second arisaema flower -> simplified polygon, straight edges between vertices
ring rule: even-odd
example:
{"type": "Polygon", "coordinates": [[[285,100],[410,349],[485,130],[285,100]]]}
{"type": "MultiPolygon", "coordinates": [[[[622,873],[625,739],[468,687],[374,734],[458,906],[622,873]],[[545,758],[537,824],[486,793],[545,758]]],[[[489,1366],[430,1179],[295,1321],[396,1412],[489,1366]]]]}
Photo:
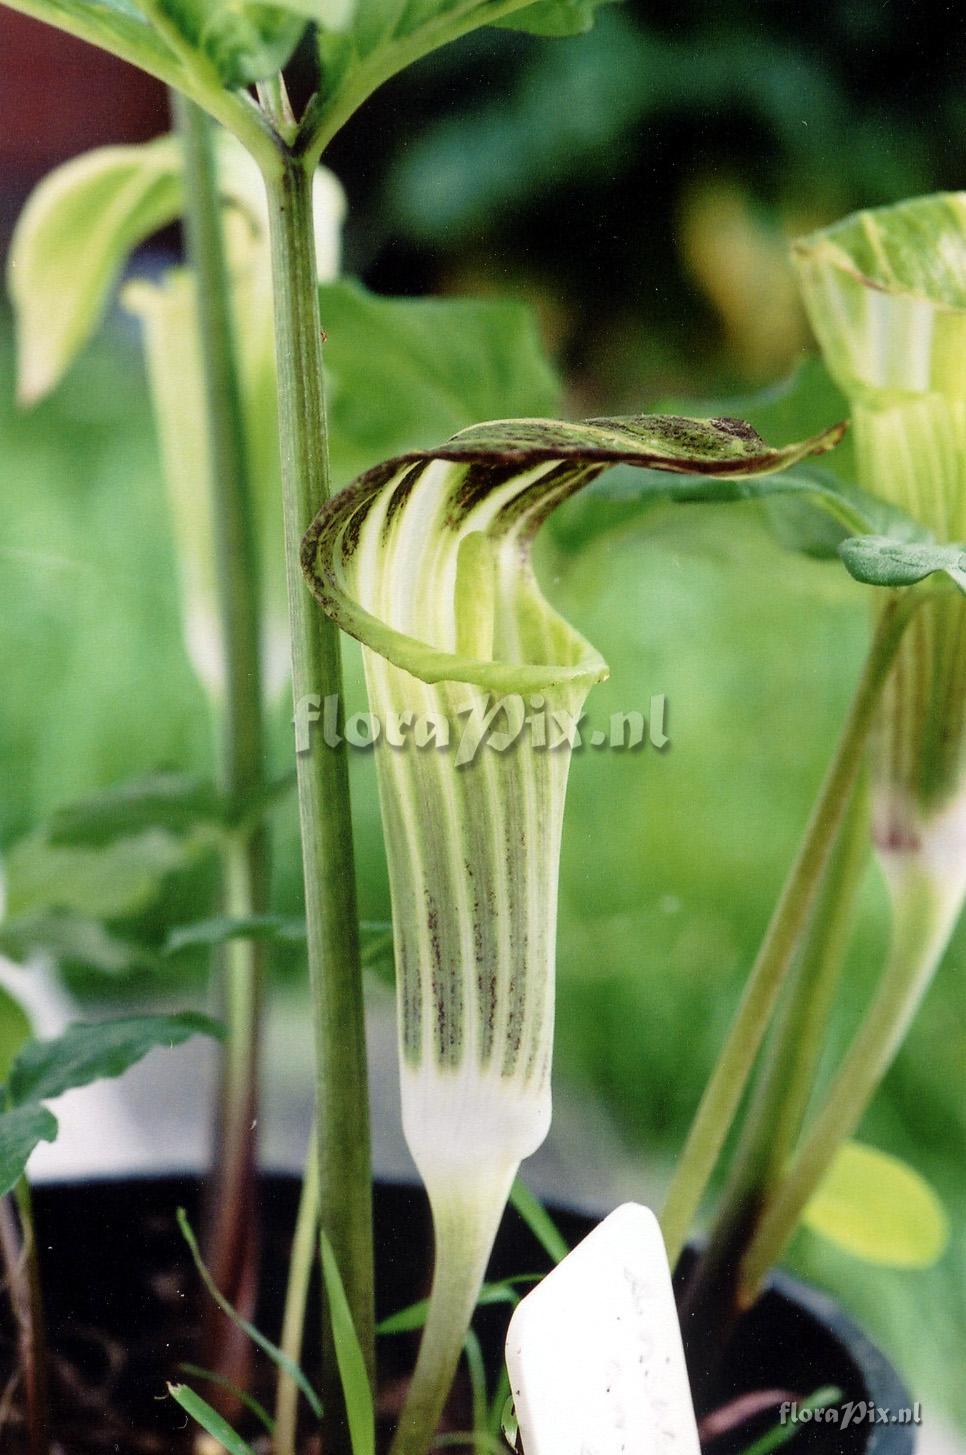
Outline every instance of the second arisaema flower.
{"type": "Polygon", "coordinates": [[[415,452],[372,469],[323,508],[303,542],[303,566],[310,586],[328,615],[362,643],[371,713],[384,728],[376,752],[393,905],[404,1131],[431,1201],[436,1237],[436,1269],[421,1353],[394,1446],[395,1455],[414,1455],[428,1448],[451,1382],[498,1225],[519,1163],[539,1146],[549,1129],[557,879],[565,793],[571,754],[567,723],[577,719],[590,688],[608,674],[602,656],[544,599],[531,564],[531,544],[541,523],[555,508],[611,465],[622,463],[688,475],[732,477],[772,472],[836,441],[835,429],[804,445],[770,450],[753,430],[737,421],[642,416],[571,424],[540,420],[499,422],[466,430],[437,450],[415,452]],[[540,726],[550,720],[564,729],[548,734],[540,726]]]}

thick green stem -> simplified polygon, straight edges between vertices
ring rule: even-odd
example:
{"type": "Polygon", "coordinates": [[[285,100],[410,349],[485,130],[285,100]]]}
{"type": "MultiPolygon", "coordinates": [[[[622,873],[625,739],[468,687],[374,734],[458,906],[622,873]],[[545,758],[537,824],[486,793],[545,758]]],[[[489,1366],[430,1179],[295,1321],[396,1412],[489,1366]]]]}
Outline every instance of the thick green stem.
{"type": "Polygon", "coordinates": [[[787,972],[814,903],[824,871],[864,755],[870,724],[906,624],[918,601],[911,591],[893,597],[880,615],[865,667],[834,755],[800,847],[767,930],[724,1047],[707,1086],[669,1190],[662,1217],[662,1227],[671,1263],[676,1261],[703,1196],[740,1101],[787,972]]]}
{"type": "MultiPolygon", "coordinates": [[[[318,1247],[319,1200],[318,1141],[314,1126],[311,1135],[290,1256],[280,1347],[294,1365],[301,1364],[305,1317],[310,1279],[318,1247]]],[[[280,1368],[276,1391],[274,1455],[295,1455],[299,1391],[295,1382],[284,1370],[280,1368]]]]}
{"type": "MultiPolygon", "coordinates": [[[[194,104],[175,94],[173,104],[184,153],[185,228],[188,255],[196,280],[209,458],[209,473],[225,677],[220,774],[225,794],[239,805],[258,797],[265,786],[265,761],[257,558],[243,408],[235,348],[230,286],[224,247],[218,181],[208,118],[194,104]]],[[[224,998],[227,1040],[223,1063],[218,1135],[219,1153],[211,1208],[208,1259],[216,1283],[237,1307],[252,1312],[257,1282],[256,1157],[257,1092],[261,986],[264,970],[265,942],[240,940],[229,947],[224,958],[224,998]]],[[[249,916],[267,911],[269,894],[268,839],[264,824],[258,823],[231,838],[224,854],[225,904],[230,916],[249,916]]],[[[217,1371],[230,1355],[220,1345],[243,1347],[232,1325],[219,1325],[215,1348],[208,1355],[217,1371]]]]}
{"type": "MultiPolygon", "coordinates": [[[[374,1365],[373,1266],[367,1076],[347,757],[316,734],[296,758],[306,900],[308,958],[315,1015],[317,1128],[320,1184],[320,1223],[332,1244],[370,1376],[374,1365]]],[[[341,695],[342,679],[338,630],[316,606],[303,580],[300,564],[300,539],[329,492],[327,442],[318,293],[312,219],[312,175],[302,163],[289,159],[280,174],[266,177],[271,233],[288,587],[294,702],[341,695]]],[[[338,1376],[327,1339],[326,1411],[327,1455],[348,1447],[338,1376]]]]}
{"type": "Polygon", "coordinates": [[[960,866],[954,875],[937,872],[914,855],[892,877],[893,932],[889,958],[878,992],[807,1133],[775,1196],[769,1202],[743,1262],[741,1282],[749,1300],[788,1242],[806,1204],[827,1171],[841,1143],[854,1132],[880,1081],[889,1067],[941,959],[961,909],[964,885],[961,845],[959,847],[960,866]]]}
{"type": "Polygon", "coordinates": [[[435,1262],[433,1282],[416,1366],[389,1455],[427,1455],[453,1382],[512,1181],[512,1174],[508,1177],[494,1176],[465,1190],[450,1189],[432,1200],[435,1238],[435,1262]]]}

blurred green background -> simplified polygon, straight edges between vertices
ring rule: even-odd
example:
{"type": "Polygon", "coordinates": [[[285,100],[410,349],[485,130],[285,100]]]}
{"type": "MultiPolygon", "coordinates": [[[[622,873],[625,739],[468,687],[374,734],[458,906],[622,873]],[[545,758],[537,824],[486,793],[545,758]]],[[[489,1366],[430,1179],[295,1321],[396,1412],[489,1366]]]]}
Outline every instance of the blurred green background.
{"type": "MultiPolygon", "coordinates": [[[[948,6],[921,7],[853,0],[799,11],[774,3],[628,3],[604,9],[592,35],[554,44],[488,32],[413,69],[379,94],[338,140],[328,160],[347,188],[346,268],[381,293],[513,296],[534,306],[546,346],[562,371],[569,414],[640,410],[664,396],[745,394],[788,374],[810,347],[786,260],[787,237],[856,208],[956,184],[962,175],[966,112],[948,6]]],[[[595,720],[667,694],[669,749],[579,753],[574,761],[562,877],[557,1075],[601,1102],[640,1165],[664,1175],[679,1147],[808,811],[862,656],[865,604],[836,568],[784,553],[754,507],[672,509],[614,523],[585,544],[578,501],[542,545],[541,570],[549,595],[611,662],[612,678],[591,700],[595,720]]],[[[61,805],[104,785],[161,768],[210,772],[213,730],[182,645],[173,555],[137,335],[118,314],[52,400],[27,416],[14,410],[9,316],[0,313],[0,443],[4,507],[0,538],[0,853],[61,805]]],[[[791,1262],[834,1290],[884,1344],[921,1398],[966,1424],[962,1363],[966,1317],[966,1031],[961,933],[861,1134],[911,1162],[942,1192],[956,1231],[944,1260],[927,1274],[871,1270],[800,1234],[791,1262]]],[[[205,859],[175,877],[126,931],[159,942],[166,927],[213,911],[216,867],[205,859]]],[[[884,897],[871,871],[835,1034],[841,1045],[874,980],[884,937],[884,897]]],[[[385,919],[386,893],[371,761],[353,755],[363,917],[385,919]]],[[[275,907],[297,914],[300,889],[294,804],[285,799],[275,811],[275,907]]],[[[275,769],[285,768],[291,732],[283,704],[272,723],[275,769]]],[[[299,954],[286,950],[277,969],[287,994],[302,994],[299,954]]],[[[841,404],[818,385],[806,401],[817,427],[841,404]]],[[[201,967],[139,973],[145,995],[201,967]]],[[[31,173],[28,161],[6,178],[7,221],[31,173]]],[[[762,412],[779,442],[801,427],[772,406],[762,412]]],[[[82,995],[100,1000],[117,986],[74,971],[82,995]]],[[[373,390],[367,408],[391,411],[392,396],[373,390]]],[[[351,694],[360,703],[358,665],[350,650],[351,694]]]]}

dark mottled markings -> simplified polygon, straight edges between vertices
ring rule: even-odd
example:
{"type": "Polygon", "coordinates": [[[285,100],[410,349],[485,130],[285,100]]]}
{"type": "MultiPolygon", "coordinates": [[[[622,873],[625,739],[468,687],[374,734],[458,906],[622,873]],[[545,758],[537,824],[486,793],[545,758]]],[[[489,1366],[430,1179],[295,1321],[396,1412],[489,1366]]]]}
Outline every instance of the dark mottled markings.
{"type": "Polygon", "coordinates": [[[566,460],[556,465],[506,503],[497,514],[491,528],[494,534],[507,532],[519,521],[526,519],[529,524],[528,534],[534,534],[542,522],[558,504],[593,478],[601,473],[604,467],[598,464],[582,464],[578,461],[566,460]]]}
{"type": "Polygon", "coordinates": [[[358,544],[359,535],[363,524],[377,498],[377,492],[373,491],[360,499],[346,519],[343,529],[341,548],[343,562],[349,561],[354,553],[358,544]]]}
{"type": "Polygon", "coordinates": [[[440,913],[429,890],[425,892],[426,920],[429,937],[431,960],[431,979],[435,1019],[434,1034],[437,1058],[440,1064],[446,1066],[457,1066],[462,1055],[463,1042],[462,1033],[463,999],[461,969],[458,953],[449,957],[445,956],[440,926],[440,913]]]}
{"type": "MultiPolygon", "coordinates": [[[[735,444],[763,447],[763,442],[755,430],[745,422],[727,417],[706,421],[680,416],[666,415],[632,424],[619,418],[599,418],[588,421],[589,425],[605,428],[611,432],[628,437],[643,454],[667,450],[678,451],[714,460],[720,458],[723,448],[732,454],[735,444]],[[654,438],[646,441],[642,438],[641,424],[649,425],[654,438]]],[[[742,448],[741,455],[749,452],[742,448]]]]}
{"type": "Polygon", "coordinates": [[[426,462],[420,462],[409,469],[394,489],[387,506],[382,532],[382,542],[385,543],[388,538],[394,519],[407,502],[414,488],[427,466],[426,462]]]}
{"type": "Polygon", "coordinates": [[[418,965],[418,955],[414,955],[407,936],[403,935],[398,939],[397,968],[402,991],[402,1036],[404,1055],[411,1064],[419,1064],[422,1043],[422,990],[418,965]]]}
{"type": "Polygon", "coordinates": [[[495,489],[501,486],[516,473],[516,466],[508,466],[505,462],[495,463],[477,459],[469,465],[459,485],[453,493],[445,517],[445,524],[451,529],[457,529],[466,519],[476,506],[495,489]]]}

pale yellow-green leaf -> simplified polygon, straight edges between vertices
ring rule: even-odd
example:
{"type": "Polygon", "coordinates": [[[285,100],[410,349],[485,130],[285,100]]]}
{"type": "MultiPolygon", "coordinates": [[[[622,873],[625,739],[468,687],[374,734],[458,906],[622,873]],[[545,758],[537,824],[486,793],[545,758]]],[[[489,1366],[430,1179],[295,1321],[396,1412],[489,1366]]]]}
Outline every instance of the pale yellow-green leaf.
{"type": "Polygon", "coordinates": [[[852,1255],[867,1262],[897,1268],[927,1268],[942,1256],[949,1238],[949,1221],[944,1207],[928,1182],[904,1161],[878,1149],[853,1141],[842,1145],[826,1177],[802,1213],[804,1226],[852,1255]]]}
{"type": "Polygon", "coordinates": [[[0,1086],[6,1082],[12,1064],[22,1045],[31,1037],[32,1029],[28,1016],[20,1004],[1,983],[0,985],[0,1086]]]}

